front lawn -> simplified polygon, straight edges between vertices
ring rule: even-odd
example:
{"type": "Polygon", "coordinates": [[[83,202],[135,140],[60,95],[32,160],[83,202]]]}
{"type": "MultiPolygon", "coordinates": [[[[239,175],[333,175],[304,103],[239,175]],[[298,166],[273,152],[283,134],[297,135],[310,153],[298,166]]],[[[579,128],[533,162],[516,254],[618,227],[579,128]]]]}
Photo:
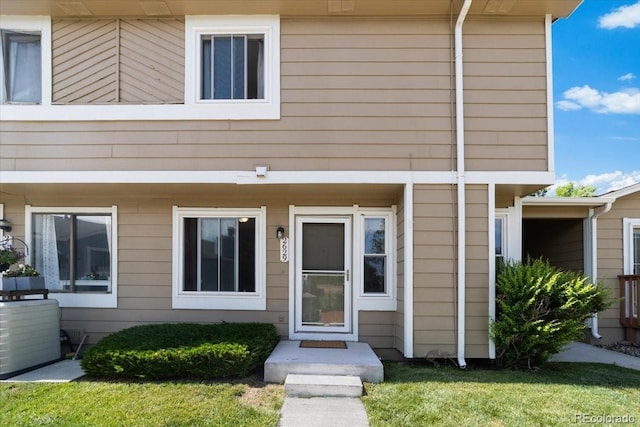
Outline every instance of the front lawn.
{"type": "Polygon", "coordinates": [[[202,382],[150,382],[146,383],[126,382],[81,381],[61,384],[49,383],[0,383],[0,426],[94,426],[98,427],[145,426],[276,426],[284,394],[281,386],[263,384],[250,378],[240,381],[220,383],[202,382]]]}
{"type": "MultiPolygon", "coordinates": [[[[422,364],[400,364],[390,363],[385,365],[385,382],[380,384],[365,384],[366,394],[363,399],[372,427],[387,426],[560,426],[588,424],[597,425],[609,424],[636,425],[640,424],[640,372],[606,365],[555,363],[545,365],[539,372],[497,371],[477,369],[460,370],[453,367],[434,367],[422,364]],[[625,417],[627,422],[616,422],[615,417],[625,417]],[[629,423],[629,417],[636,417],[629,423]]],[[[254,376],[235,381],[217,382],[109,382],[86,379],[63,384],[25,383],[0,383],[0,426],[233,426],[276,426],[284,396],[282,385],[265,385],[254,376]]]]}
{"type": "Polygon", "coordinates": [[[550,363],[538,372],[498,371],[471,369],[465,371],[452,367],[440,367],[393,364],[385,364],[385,382],[377,385],[367,384],[363,401],[372,426],[561,426],[587,424],[624,424],[623,418],[617,420],[612,417],[627,417],[627,425],[637,425],[640,421],[640,372],[601,364],[580,364],[550,363]],[[630,416],[636,421],[628,423],[630,416]]]}

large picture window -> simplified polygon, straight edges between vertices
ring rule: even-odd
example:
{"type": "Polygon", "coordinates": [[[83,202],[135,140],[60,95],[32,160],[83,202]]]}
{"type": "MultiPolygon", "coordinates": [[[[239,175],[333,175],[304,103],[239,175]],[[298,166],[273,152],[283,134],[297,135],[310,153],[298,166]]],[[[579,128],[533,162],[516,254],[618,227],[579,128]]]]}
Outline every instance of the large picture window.
{"type": "Polygon", "coordinates": [[[117,258],[116,207],[106,208],[47,208],[27,206],[27,233],[31,242],[28,261],[44,278],[46,287],[60,302],[61,306],[92,307],[115,307],[117,303],[116,281],[117,275],[117,258]]]}
{"type": "Polygon", "coordinates": [[[175,207],[174,214],[174,308],[215,309],[265,309],[265,236],[265,208],[251,209],[213,209],[181,208],[175,207]]]}

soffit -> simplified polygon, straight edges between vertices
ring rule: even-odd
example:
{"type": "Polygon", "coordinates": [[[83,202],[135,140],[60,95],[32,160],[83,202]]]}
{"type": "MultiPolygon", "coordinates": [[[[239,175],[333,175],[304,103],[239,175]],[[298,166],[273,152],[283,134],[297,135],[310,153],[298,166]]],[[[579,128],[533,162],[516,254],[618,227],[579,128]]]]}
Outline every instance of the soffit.
{"type": "MultiPolygon", "coordinates": [[[[444,16],[455,15],[460,8],[463,0],[232,0],[67,0],[0,0],[0,14],[9,15],[47,15],[60,17],[67,16],[141,16],[224,14],[278,14],[284,16],[307,16],[311,17],[332,16],[444,16]]],[[[554,19],[568,16],[583,0],[474,0],[468,16],[536,16],[551,14],[554,19]]]]}

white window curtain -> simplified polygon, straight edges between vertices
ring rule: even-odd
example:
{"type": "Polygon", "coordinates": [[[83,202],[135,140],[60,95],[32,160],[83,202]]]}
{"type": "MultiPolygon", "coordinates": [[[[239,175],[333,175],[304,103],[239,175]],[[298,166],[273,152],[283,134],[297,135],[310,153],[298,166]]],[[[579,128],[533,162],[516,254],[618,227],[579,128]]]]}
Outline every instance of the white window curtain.
{"type": "Polygon", "coordinates": [[[58,290],[62,289],[62,285],[60,279],[57,240],[55,225],[55,215],[35,215],[36,221],[42,221],[38,228],[42,229],[42,238],[40,251],[36,252],[40,255],[36,257],[35,267],[45,279],[45,288],[53,290],[58,290]]]}
{"type": "Polygon", "coordinates": [[[41,99],[41,56],[40,35],[29,33],[20,33],[8,31],[1,31],[1,45],[2,67],[1,71],[2,95],[2,102],[31,103],[39,103],[41,99]]]}
{"type": "Polygon", "coordinates": [[[259,45],[257,65],[257,99],[264,99],[264,43],[260,41],[259,45]]]}

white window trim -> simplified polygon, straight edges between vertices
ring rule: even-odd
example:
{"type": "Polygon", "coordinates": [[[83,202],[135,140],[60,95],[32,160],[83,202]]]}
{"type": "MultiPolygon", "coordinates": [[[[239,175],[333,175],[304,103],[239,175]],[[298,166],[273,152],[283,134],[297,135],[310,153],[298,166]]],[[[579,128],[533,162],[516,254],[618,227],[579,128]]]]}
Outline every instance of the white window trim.
{"type": "Polygon", "coordinates": [[[178,105],[51,105],[51,21],[49,16],[41,17],[4,16],[1,19],[2,28],[41,31],[42,73],[42,105],[16,105],[6,104],[0,105],[0,118],[9,121],[82,121],[177,120],[280,120],[280,19],[278,15],[249,15],[245,16],[225,15],[215,16],[185,16],[185,104],[178,105]],[[264,91],[265,99],[257,100],[214,100],[196,101],[199,75],[198,61],[200,53],[199,38],[201,34],[230,33],[263,33],[265,37],[264,91]]]}
{"type": "Polygon", "coordinates": [[[633,230],[636,228],[640,228],[640,218],[623,218],[623,248],[624,270],[624,274],[627,275],[633,274],[633,257],[634,253],[633,242],[633,230]]]}
{"type": "MultiPolygon", "coordinates": [[[[9,109],[9,110],[20,109],[23,107],[38,108],[51,104],[51,21],[49,16],[0,16],[0,29],[6,30],[19,31],[39,32],[41,37],[40,41],[41,59],[41,100],[39,104],[29,104],[25,105],[5,104],[1,106],[2,110],[9,109]]],[[[4,120],[8,120],[4,114],[4,111],[0,111],[0,116],[4,120]]]]}
{"type": "Polygon", "coordinates": [[[353,283],[355,288],[354,293],[357,300],[357,306],[359,310],[382,311],[395,311],[397,307],[396,292],[397,286],[395,249],[396,245],[396,230],[397,226],[396,217],[396,207],[395,205],[390,209],[379,209],[359,208],[357,212],[356,219],[354,223],[354,248],[353,283]],[[378,294],[368,294],[364,292],[364,273],[363,269],[364,251],[364,222],[366,218],[384,218],[386,222],[385,239],[385,251],[387,258],[387,267],[385,281],[386,292],[378,294]]]}
{"type": "MultiPolygon", "coordinates": [[[[34,213],[60,213],[83,214],[111,214],[111,293],[105,294],[59,293],[50,290],[49,298],[58,300],[60,307],[103,308],[117,308],[118,294],[118,227],[117,206],[105,207],[90,207],[86,208],[76,207],[34,207],[30,205],[25,205],[25,236],[27,241],[31,241],[33,230],[32,217],[34,213]]],[[[24,261],[28,264],[31,264],[31,253],[29,253],[24,261]]]]}
{"type": "Polygon", "coordinates": [[[266,310],[266,207],[233,209],[219,208],[190,208],[173,206],[173,240],[172,295],[172,309],[234,310],[266,310]],[[256,223],[256,289],[255,293],[235,292],[186,292],[181,289],[183,273],[183,267],[182,263],[184,251],[183,236],[183,219],[188,217],[193,218],[213,217],[217,218],[224,217],[232,218],[243,217],[256,217],[256,223]]]}

